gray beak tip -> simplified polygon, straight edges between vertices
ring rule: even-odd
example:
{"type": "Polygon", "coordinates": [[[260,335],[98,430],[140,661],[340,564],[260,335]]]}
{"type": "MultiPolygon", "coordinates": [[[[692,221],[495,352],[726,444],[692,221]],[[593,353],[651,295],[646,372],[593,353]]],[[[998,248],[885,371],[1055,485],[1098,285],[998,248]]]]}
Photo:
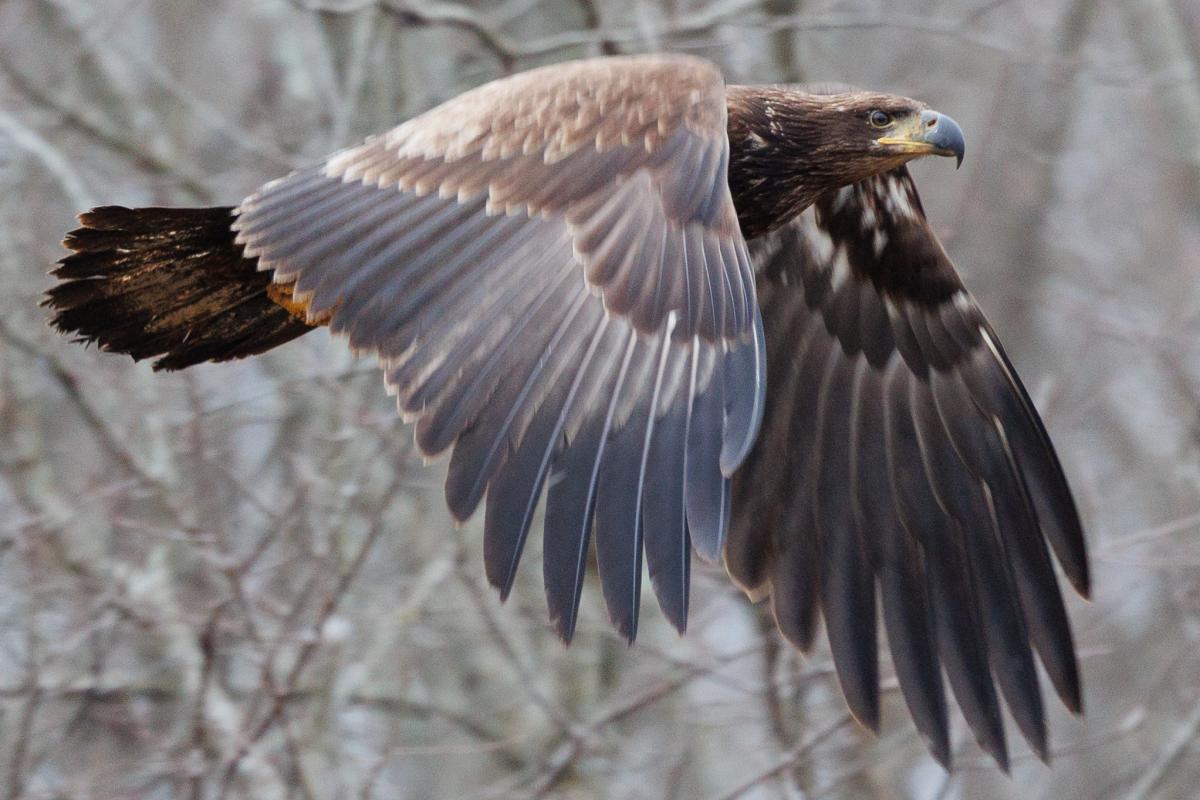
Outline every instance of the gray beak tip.
{"type": "Polygon", "coordinates": [[[965,155],[965,139],[961,128],[951,117],[932,110],[926,110],[920,115],[925,128],[924,141],[934,146],[941,155],[953,155],[956,159],[956,169],[960,167],[965,155]]]}

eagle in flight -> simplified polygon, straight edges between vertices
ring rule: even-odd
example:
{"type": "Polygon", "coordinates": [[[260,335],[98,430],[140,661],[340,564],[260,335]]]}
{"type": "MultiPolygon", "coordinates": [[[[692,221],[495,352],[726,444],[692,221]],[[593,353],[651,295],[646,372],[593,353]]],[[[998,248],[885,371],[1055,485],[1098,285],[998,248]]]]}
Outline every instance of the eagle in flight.
{"type": "Polygon", "coordinates": [[[631,643],[637,632],[643,562],[664,615],[682,632],[686,626],[691,552],[724,566],[747,595],[766,599],[783,636],[807,651],[823,617],[841,689],[855,718],[874,730],[879,723],[878,607],[899,685],[917,727],[938,762],[951,762],[944,676],[980,746],[1008,769],[1000,697],[1036,755],[1048,757],[1045,717],[1034,653],[1066,708],[1080,712],[1080,680],[1071,631],[1050,553],[1079,594],[1089,593],[1082,527],[1066,479],[1039,416],[994,333],[928,224],[905,162],[929,154],[963,158],[963,135],[955,121],[909,98],[861,91],[813,92],[796,86],[728,86],[714,65],[696,58],[662,55],[592,59],[534,70],[483,85],[315,166],[267,184],[234,207],[188,209],[100,207],[81,215],[46,300],[61,331],[168,370],[262,353],[323,324],[376,357],[423,454],[451,452],[444,493],[454,519],[465,520],[483,503],[485,575],[505,598],[544,493],[543,572],[550,617],[559,636],[571,640],[591,549],[611,622],[631,643]]]}

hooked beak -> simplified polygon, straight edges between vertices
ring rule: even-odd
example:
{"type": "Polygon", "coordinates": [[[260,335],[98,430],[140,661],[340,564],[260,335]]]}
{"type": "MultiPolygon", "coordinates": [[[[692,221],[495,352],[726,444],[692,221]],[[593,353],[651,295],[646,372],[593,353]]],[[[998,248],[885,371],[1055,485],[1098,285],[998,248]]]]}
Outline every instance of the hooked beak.
{"type": "Polygon", "coordinates": [[[918,156],[927,155],[954,156],[956,160],[956,168],[961,165],[965,152],[965,140],[961,129],[955,121],[948,116],[932,110],[924,110],[919,116],[897,128],[892,135],[877,139],[878,143],[897,152],[918,156]]]}

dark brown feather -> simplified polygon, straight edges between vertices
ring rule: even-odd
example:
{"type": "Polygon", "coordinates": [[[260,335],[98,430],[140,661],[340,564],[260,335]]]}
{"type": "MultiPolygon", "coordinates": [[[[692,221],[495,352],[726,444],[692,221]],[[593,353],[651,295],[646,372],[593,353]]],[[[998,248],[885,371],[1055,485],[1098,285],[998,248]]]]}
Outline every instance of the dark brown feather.
{"type": "Polygon", "coordinates": [[[53,326],[84,341],[95,341],[101,349],[127,353],[137,360],[154,357],[156,370],[180,369],[207,361],[225,361],[265,352],[312,329],[268,296],[272,275],[258,271],[255,260],[244,258],[231,230],[232,208],[189,209],[129,208],[107,206],[79,215],[82,227],[68,234],[63,244],[73,251],[52,274],[62,281],[49,290],[44,304],[54,310],[53,326]]]}
{"type": "Polygon", "coordinates": [[[875,724],[878,698],[875,652],[874,590],[878,580],[895,671],[918,728],[939,760],[948,764],[948,723],[941,679],[943,669],[979,745],[1006,768],[1008,757],[998,696],[1003,696],[1021,732],[1037,755],[1047,757],[1045,714],[1033,658],[1035,651],[1068,709],[1079,709],[1079,677],[1070,628],[1046,543],[1052,544],[1073,584],[1087,587],[1087,569],[1078,516],[1044,428],[991,330],[929,228],[907,170],[901,169],[821,197],[813,212],[753,245],[766,328],[770,384],[764,433],[735,480],[734,522],[725,557],[732,577],[753,594],[765,586],[782,633],[803,649],[811,642],[817,608],[826,619],[836,670],[851,710],[867,724],[875,724]]]}

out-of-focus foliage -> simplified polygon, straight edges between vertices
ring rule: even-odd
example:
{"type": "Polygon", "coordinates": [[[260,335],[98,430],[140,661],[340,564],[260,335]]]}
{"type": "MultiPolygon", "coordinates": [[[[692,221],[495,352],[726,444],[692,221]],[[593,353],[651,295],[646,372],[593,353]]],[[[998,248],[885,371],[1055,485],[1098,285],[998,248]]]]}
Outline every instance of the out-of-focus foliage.
{"type": "Polygon", "coordinates": [[[781,0],[504,0],[475,4],[425,0],[157,3],[146,0],[9,0],[0,6],[0,796],[11,798],[772,797],[1186,797],[1200,780],[1200,194],[1200,6],[1190,0],[786,3],[781,0]],[[537,542],[530,543],[513,598],[502,607],[482,580],[478,519],[457,531],[440,503],[441,466],[422,468],[370,362],[356,361],[322,331],[255,361],[153,376],[148,367],[74,346],[51,333],[37,304],[74,213],[96,204],[232,204],[260,184],[502,73],[588,54],[681,50],[715,59],[737,82],[840,81],[913,95],[956,117],[969,134],[968,162],[957,174],[943,161],[915,168],[931,217],[1034,392],[1078,494],[1094,555],[1094,603],[1071,602],[1086,683],[1086,718],[1074,721],[1051,702],[1054,765],[1043,767],[1018,742],[1011,780],[985,761],[957,723],[956,772],[948,777],[925,754],[891,679],[878,739],[848,720],[823,646],[805,660],[780,643],[764,611],[743,601],[717,568],[697,566],[689,635],[677,638],[650,602],[633,649],[609,633],[597,587],[588,584],[577,642],[565,651],[545,623],[537,542]]]}

